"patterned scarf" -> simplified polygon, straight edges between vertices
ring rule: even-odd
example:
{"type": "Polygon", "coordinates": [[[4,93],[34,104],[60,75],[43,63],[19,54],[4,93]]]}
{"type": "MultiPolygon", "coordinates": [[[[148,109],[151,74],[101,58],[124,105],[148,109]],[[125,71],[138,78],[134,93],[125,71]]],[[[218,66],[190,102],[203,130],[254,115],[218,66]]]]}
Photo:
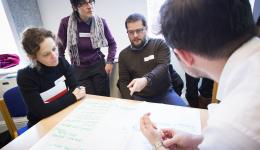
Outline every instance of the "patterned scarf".
{"type": "MultiPolygon", "coordinates": [[[[71,63],[78,66],[80,65],[80,62],[78,48],[77,44],[78,38],[77,33],[78,35],[77,28],[77,18],[75,14],[73,13],[72,13],[69,18],[68,24],[67,35],[67,46],[69,50],[71,58],[71,63]]],[[[94,49],[101,47],[105,47],[108,46],[108,42],[105,36],[104,30],[104,26],[101,18],[95,15],[92,18],[92,20],[90,32],[90,38],[93,50],[94,49]]]]}
{"type": "Polygon", "coordinates": [[[105,36],[104,30],[104,26],[101,18],[97,16],[93,16],[95,17],[92,17],[92,21],[90,33],[91,33],[91,41],[93,49],[99,48],[100,47],[104,47],[108,46],[108,42],[105,36]]]}

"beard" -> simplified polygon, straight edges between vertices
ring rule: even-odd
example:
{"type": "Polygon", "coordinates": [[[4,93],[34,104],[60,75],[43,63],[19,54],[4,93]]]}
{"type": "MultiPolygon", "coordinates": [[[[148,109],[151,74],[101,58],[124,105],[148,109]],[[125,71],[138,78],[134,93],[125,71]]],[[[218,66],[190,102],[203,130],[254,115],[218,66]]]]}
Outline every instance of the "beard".
{"type": "MultiPolygon", "coordinates": [[[[145,39],[137,39],[142,41],[141,42],[140,44],[135,45],[133,41],[131,41],[131,46],[133,50],[139,50],[143,49],[143,48],[148,42],[148,37],[147,36],[143,38],[145,39]]],[[[134,40],[135,40],[135,39],[134,38],[134,40]]]]}

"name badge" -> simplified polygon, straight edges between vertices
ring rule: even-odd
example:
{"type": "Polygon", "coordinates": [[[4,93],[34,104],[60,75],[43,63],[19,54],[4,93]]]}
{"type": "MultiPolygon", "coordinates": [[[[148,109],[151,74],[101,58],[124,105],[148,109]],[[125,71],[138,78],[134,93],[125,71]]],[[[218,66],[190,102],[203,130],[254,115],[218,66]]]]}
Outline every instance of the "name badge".
{"type": "Polygon", "coordinates": [[[154,59],[154,55],[150,55],[150,56],[144,58],[144,62],[146,62],[154,59]]]}
{"type": "Polygon", "coordinates": [[[90,33],[79,33],[79,37],[90,37],[90,33]]]}
{"type": "Polygon", "coordinates": [[[60,82],[55,85],[55,86],[48,90],[41,93],[40,94],[40,95],[42,99],[45,104],[50,103],[56,100],[65,95],[68,91],[66,87],[66,85],[64,81],[62,82],[60,82]]]}
{"type": "Polygon", "coordinates": [[[54,82],[55,84],[56,85],[60,83],[60,82],[64,82],[66,79],[64,75],[62,76],[54,82]]]}

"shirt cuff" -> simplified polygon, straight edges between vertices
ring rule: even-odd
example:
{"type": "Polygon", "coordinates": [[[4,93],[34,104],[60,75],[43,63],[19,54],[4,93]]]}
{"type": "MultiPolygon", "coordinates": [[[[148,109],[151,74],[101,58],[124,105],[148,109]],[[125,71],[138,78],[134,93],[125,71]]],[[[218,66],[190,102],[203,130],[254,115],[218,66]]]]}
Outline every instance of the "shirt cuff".
{"type": "Polygon", "coordinates": [[[148,76],[144,76],[147,80],[147,85],[149,88],[152,84],[152,81],[150,77],[148,76]]]}

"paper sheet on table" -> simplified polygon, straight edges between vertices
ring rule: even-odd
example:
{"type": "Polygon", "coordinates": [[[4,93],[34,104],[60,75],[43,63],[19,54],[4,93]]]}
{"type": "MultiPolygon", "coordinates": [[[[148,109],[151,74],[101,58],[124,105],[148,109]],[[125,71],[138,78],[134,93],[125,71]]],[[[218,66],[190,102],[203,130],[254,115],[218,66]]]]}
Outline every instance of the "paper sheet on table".
{"type": "Polygon", "coordinates": [[[43,150],[47,149],[56,150],[68,150],[103,149],[122,149],[122,146],[125,145],[125,140],[122,140],[129,134],[126,132],[130,127],[128,126],[134,124],[130,122],[129,117],[136,108],[136,105],[132,105],[125,102],[117,100],[113,101],[108,101],[94,100],[88,99],[81,104],[76,108],[55,127],[41,139],[38,143],[34,145],[31,149],[38,150],[43,150]]]}
{"type": "Polygon", "coordinates": [[[185,113],[182,106],[180,109],[171,106],[146,103],[142,103],[138,104],[120,100],[108,101],[94,100],[88,99],[81,104],[76,108],[45,136],[36,144],[31,148],[35,150],[47,149],[56,150],[100,150],[107,149],[105,150],[142,149],[151,149],[151,147],[140,131],[139,126],[139,121],[141,116],[148,111],[152,113],[151,118],[154,122],[157,122],[158,127],[176,127],[192,133],[200,133],[200,123],[199,110],[198,112],[188,109],[185,113]],[[183,116],[180,120],[179,115],[183,116]]]}
{"type": "MultiPolygon", "coordinates": [[[[150,112],[151,114],[150,118],[156,125],[158,129],[165,128],[171,128],[188,132],[194,134],[201,134],[201,126],[200,113],[199,109],[186,108],[184,107],[168,105],[163,104],[147,103],[142,103],[142,104],[137,107],[139,107],[138,111],[136,111],[138,118],[142,117],[143,115],[144,114],[150,112]]],[[[131,134],[127,137],[129,137],[128,141],[124,149],[127,150],[149,150],[153,149],[152,147],[147,140],[142,134],[140,130],[140,120],[137,120],[135,124],[134,122],[133,128],[131,134]]]]}

